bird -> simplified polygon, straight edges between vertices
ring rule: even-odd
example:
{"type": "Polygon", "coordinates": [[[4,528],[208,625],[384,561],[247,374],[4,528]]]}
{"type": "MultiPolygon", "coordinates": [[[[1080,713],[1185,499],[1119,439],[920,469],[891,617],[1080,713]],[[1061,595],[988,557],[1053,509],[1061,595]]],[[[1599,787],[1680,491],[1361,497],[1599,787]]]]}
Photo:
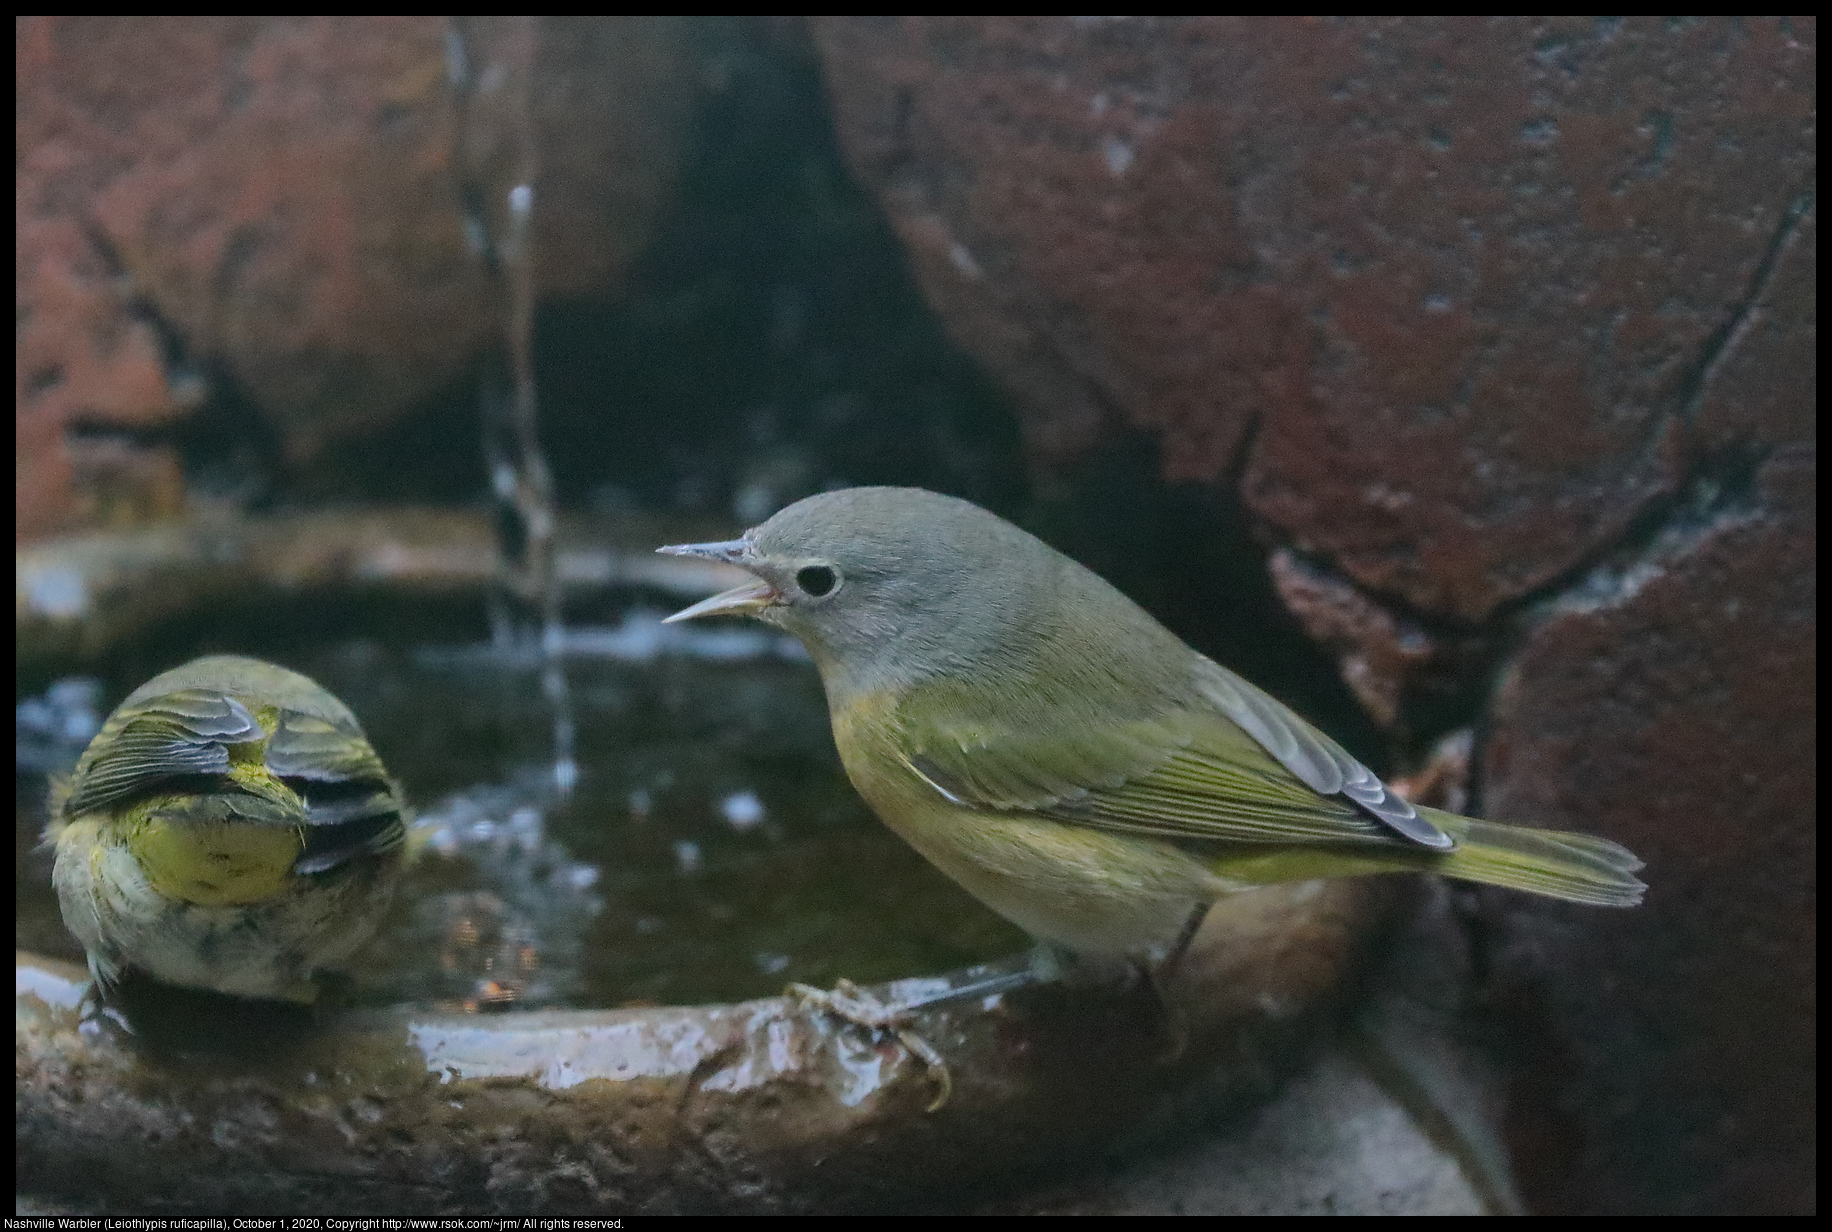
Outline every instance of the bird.
{"type": "Polygon", "coordinates": [[[409,808],[349,707],[305,675],[259,659],[213,654],[165,671],[134,690],[107,718],[69,776],[53,782],[44,839],[55,851],[53,881],[65,926],[83,944],[96,998],[107,998],[132,971],[165,983],[243,998],[311,1004],[318,1000],[326,973],[337,970],[375,932],[397,885],[409,808]]]}
{"type": "Polygon", "coordinates": [[[734,541],[661,547],[662,553],[728,562],[755,579],[669,616],[670,621],[743,614],[797,636],[819,669],[840,759],[853,785],[882,821],[969,893],[1040,941],[1078,955],[1161,963],[1192,933],[1202,911],[1219,897],[1281,882],[1419,870],[1594,906],[1634,906],[1645,892],[1636,856],[1605,838],[1484,821],[1409,803],[1341,745],[1266,692],[1192,648],[1103,578],[1015,525],[967,501],[915,488],[863,487],[821,493],[791,504],[734,541]]]}

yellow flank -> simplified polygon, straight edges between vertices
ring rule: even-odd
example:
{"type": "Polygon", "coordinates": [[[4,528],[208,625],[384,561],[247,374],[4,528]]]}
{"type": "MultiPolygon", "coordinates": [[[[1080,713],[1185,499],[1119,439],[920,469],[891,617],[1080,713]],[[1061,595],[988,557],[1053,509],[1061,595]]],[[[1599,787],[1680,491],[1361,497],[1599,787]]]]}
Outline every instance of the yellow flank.
{"type": "Polygon", "coordinates": [[[292,866],[305,846],[302,832],[294,827],[238,823],[222,824],[171,820],[161,815],[157,798],[134,808],[126,845],[140,863],[152,887],[165,896],[201,906],[241,905],[264,901],[283,893],[292,877],[292,866]]]}
{"type": "Polygon", "coordinates": [[[880,817],[915,849],[992,909],[1031,933],[1095,955],[1125,949],[1112,938],[1174,939],[1197,902],[1211,900],[1229,887],[1199,862],[1165,842],[1068,825],[1022,810],[996,811],[948,801],[902,759],[895,719],[895,695],[885,690],[859,694],[832,710],[834,736],[844,764],[857,790],[880,817]]]}

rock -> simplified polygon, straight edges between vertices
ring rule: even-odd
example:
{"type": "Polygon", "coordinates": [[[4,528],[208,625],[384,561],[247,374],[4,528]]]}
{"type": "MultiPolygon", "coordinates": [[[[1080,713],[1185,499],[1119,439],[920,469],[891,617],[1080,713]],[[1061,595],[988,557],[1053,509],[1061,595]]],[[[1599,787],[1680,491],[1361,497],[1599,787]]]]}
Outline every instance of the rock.
{"type": "MultiPolygon", "coordinates": [[[[193,618],[212,603],[265,602],[292,607],[308,594],[316,601],[362,590],[446,600],[484,593],[497,584],[502,568],[494,527],[486,515],[470,510],[398,506],[360,510],[330,509],[252,518],[213,516],[45,540],[16,549],[16,648],[22,659],[39,663],[92,661],[163,620],[193,618]]],[[[655,555],[654,544],[728,539],[738,529],[722,521],[646,517],[630,513],[608,517],[568,517],[559,523],[555,567],[568,594],[640,587],[698,599],[746,577],[734,567],[655,555]]]]}
{"type": "Polygon", "coordinates": [[[1583,913],[1509,902],[1497,958],[1512,981],[1529,1062],[1514,1090],[1522,1188],[1534,1209],[1629,1213],[1809,1213],[1816,1206],[1816,763],[1814,453],[1799,445],[1774,455],[1736,502],[1666,534],[1649,552],[1563,598],[1520,648],[1495,702],[1483,775],[1489,812],[1514,821],[1607,833],[1646,859],[1650,894],[1637,912],[1583,913]]]}
{"type": "Polygon", "coordinates": [[[1220,1111],[1200,1087],[1183,1097],[1178,1132],[1143,1137],[1118,1157],[1079,1171],[1065,1184],[1017,1195],[991,1205],[988,1214],[1518,1214],[1522,1209],[1501,1138],[1502,1074],[1483,1031],[1471,1031],[1472,1003],[1483,996],[1475,962],[1478,950],[1457,906],[1474,891],[1452,882],[1411,882],[1400,895],[1411,909],[1382,932],[1367,998],[1357,998],[1274,1098],[1255,1108],[1220,1111]]]}
{"type": "Polygon", "coordinates": [[[893,220],[925,293],[956,339],[1022,400],[1029,456],[1053,474],[1131,429],[1157,437],[1165,481],[1230,482],[1269,543],[1278,591],[1383,727],[1403,740],[1430,737],[1479,717],[1471,807],[1489,817],[1609,834],[1649,859],[1647,906],[1619,916],[1506,899],[1487,957],[1500,997],[1541,1041],[1519,1065],[1513,1138],[1528,1207],[1545,1210],[1804,1211],[1813,1208],[1813,500],[1816,358],[1815,23],[1810,19],[1652,19],[822,18],[814,22],[847,159],[893,220]]]}
{"type": "Polygon", "coordinates": [[[1471,622],[1581,566],[1679,485],[1692,450],[1711,441],[1692,426],[1814,193],[1812,22],[1486,19],[833,18],[816,21],[843,148],[896,224],[925,292],[958,339],[1025,401],[1028,448],[1047,465],[1087,451],[1112,419],[1159,435],[1167,480],[1206,480],[1238,472],[1247,504],[1297,546],[1332,557],[1354,582],[1471,622]]]}
{"type": "MultiPolygon", "coordinates": [[[[1163,1116],[1193,1080],[1222,1108],[1262,1099],[1333,999],[1345,967],[1366,958],[1371,912],[1387,891],[1364,881],[1276,887],[1223,903],[1188,954],[1181,1002],[1190,1010],[1191,1046],[1175,1065],[1163,1062],[1164,1012],[1144,980],[1124,989],[1046,987],[945,1005],[913,1014],[909,1025],[947,1060],[953,1095],[932,1113],[937,1077],[889,1032],[873,1034],[777,997],[726,1005],[477,1014],[394,1012],[318,1020],[277,1007],[147,986],[126,1013],[81,1018],[82,968],[24,954],[17,955],[16,1108],[20,1186],[47,1203],[64,1195],[174,1212],[249,1207],[359,1212],[620,1212],[932,1209],[1062,1170],[1107,1148],[1130,1129],[1163,1116]]],[[[892,999],[937,990],[935,978],[878,989],[892,999]]]]}
{"type": "Polygon", "coordinates": [[[1422,629],[1372,600],[1353,584],[1301,559],[1289,549],[1279,549],[1269,558],[1268,567],[1282,602],[1298,617],[1308,635],[1337,655],[1344,680],[1370,715],[1384,728],[1392,729],[1400,723],[1402,695],[1413,678],[1435,662],[1441,650],[1434,639],[1422,629]]]}
{"type": "Polygon", "coordinates": [[[158,433],[228,383],[252,400],[292,462],[308,460],[329,441],[372,432],[455,377],[498,335],[503,292],[480,256],[480,245],[505,242],[498,204],[529,165],[536,167],[538,272],[556,293],[600,296],[613,291],[671,186],[697,77],[686,26],[676,19],[514,19],[470,25],[425,17],[37,19],[23,19],[18,32],[18,236],[20,534],[140,520],[183,504],[174,451],[158,433]]]}
{"type": "Polygon", "coordinates": [[[1480,1215],[1489,1213],[1452,1155],[1437,1146],[1352,1057],[1333,1052],[1322,1055],[1272,1101],[1233,1127],[1132,1162],[1072,1194],[1047,1194],[1010,1204],[996,1213],[1143,1215],[1480,1215]]]}

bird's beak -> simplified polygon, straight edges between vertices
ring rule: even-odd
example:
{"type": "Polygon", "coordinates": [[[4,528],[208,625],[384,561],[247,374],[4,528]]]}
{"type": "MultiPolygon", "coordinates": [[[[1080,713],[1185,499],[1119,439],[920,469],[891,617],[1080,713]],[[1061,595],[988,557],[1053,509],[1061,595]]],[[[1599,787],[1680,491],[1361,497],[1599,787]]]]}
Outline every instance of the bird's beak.
{"type": "MultiPolygon", "coordinates": [[[[664,623],[674,623],[717,614],[753,614],[778,602],[780,596],[766,580],[758,579],[705,599],[664,619],[664,623]]],[[[666,546],[657,549],[658,553],[703,559],[750,568],[752,559],[751,545],[741,539],[730,541],[666,546]]]]}

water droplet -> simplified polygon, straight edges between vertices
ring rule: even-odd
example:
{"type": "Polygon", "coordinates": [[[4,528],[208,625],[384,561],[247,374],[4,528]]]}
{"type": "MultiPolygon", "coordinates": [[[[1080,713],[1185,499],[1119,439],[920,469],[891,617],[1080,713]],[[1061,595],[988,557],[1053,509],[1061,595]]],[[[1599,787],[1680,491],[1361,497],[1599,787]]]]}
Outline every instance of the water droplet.
{"type": "Polygon", "coordinates": [[[24,586],[30,606],[36,613],[52,617],[71,617],[83,614],[87,607],[87,588],[82,573],[73,567],[59,565],[47,567],[27,567],[24,571],[24,586]]]}
{"type": "Polygon", "coordinates": [[[720,802],[720,810],[727,823],[736,831],[745,832],[759,824],[765,816],[764,806],[755,793],[747,790],[729,795],[720,802]]]}
{"type": "Polygon", "coordinates": [[[1110,174],[1116,177],[1122,176],[1130,165],[1135,156],[1132,146],[1120,138],[1109,136],[1102,142],[1102,154],[1110,174]]]}

